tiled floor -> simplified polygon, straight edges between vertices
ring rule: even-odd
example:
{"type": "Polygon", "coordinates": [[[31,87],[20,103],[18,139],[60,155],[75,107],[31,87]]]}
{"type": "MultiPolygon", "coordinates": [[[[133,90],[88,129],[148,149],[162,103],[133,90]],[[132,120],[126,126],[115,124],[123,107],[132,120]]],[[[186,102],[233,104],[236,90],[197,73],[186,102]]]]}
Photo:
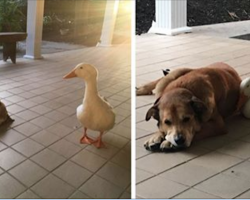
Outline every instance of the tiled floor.
{"type": "MultiPolygon", "coordinates": [[[[228,120],[227,124],[229,132],[227,135],[208,139],[198,142],[185,151],[173,153],[152,153],[144,149],[143,144],[146,139],[150,137],[151,133],[157,131],[156,121],[152,120],[148,122],[144,120],[146,112],[154,101],[154,96],[140,96],[136,98],[137,102],[136,116],[137,126],[137,140],[136,144],[137,170],[137,198],[250,198],[250,121],[238,116],[228,120]]],[[[173,37],[151,34],[147,34],[136,37],[137,45],[136,50],[137,54],[136,58],[137,86],[159,78],[163,75],[161,69],[169,68],[173,69],[181,67],[202,67],[217,61],[222,61],[227,63],[234,67],[242,77],[250,76],[250,41],[246,41],[212,36],[205,36],[198,33],[191,33],[173,37]]]]}
{"type": "MultiPolygon", "coordinates": [[[[87,48],[45,55],[45,59],[35,61],[22,59],[18,59],[16,65],[0,61],[0,98],[7,106],[8,110],[15,122],[8,128],[0,128],[0,198],[130,198],[130,159],[130,122],[131,118],[130,87],[130,46],[125,44],[109,48],[99,47],[87,48]],[[89,145],[83,145],[79,143],[82,132],[81,124],[77,120],[75,114],[76,107],[81,104],[84,94],[84,82],[80,79],[63,80],[62,77],[80,62],[85,62],[93,64],[99,69],[99,85],[100,93],[105,96],[114,107],[117,115],[115,127],[104,135],[104,141],[108,147],[104,149],[98,149],[89,145]]],[[[99,133],[88,131],[91,136],[96,137],[99,133]]]]}

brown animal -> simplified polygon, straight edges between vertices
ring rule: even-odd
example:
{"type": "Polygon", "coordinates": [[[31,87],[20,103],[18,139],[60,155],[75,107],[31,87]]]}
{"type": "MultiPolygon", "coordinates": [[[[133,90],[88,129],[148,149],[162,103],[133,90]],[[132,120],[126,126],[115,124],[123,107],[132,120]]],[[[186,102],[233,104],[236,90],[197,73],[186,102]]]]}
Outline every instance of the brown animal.
{"type": "Polygon", "coordinates": [[[4,104],[0,101],[0,126],[4,124],[9,122],[13,122],[14,120],[9,116],[6,108],[4,104]]]}
{"type": "Polygon", "coordinates": [[[159,132],[155,133],[149,140],[145,142],[145,148],[149,150],[170,150],[189,147],[193,141],[211,136],[225,134],[227,131],[224,123],[224,119],[238,111],[247,100],[240,93],[240,87],[241,79],[235,70],[225,63],[216,63],[206,67],[197,69],[192,69],[184,68],[175,70],[164,77],[141,87],[137,89],[137,95],[143,95],[152,94],[152,90],[155,90],[157,99],[153,106],[148,111],[146,115],[146,122],[152,117],[158,121],[159,132]]]}

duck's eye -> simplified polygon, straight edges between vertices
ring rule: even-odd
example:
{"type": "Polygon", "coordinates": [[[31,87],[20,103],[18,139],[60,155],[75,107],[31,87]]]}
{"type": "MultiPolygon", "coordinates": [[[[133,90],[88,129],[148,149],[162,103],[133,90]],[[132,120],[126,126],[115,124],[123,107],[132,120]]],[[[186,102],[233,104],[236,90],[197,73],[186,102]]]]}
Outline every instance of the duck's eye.
{"type": "Polygon", "coordinates": [[[190,121],[190,117],[184,117],[183,120],[184,123],[186,123],[190,121]]]}
{"type": "Polygon", "coordinates": [[[80,67],[80,69],[83,69],[83,67],[80,67]]]}
{"type": "Polygon", "coordinates": [[[170,120],[165,120],[165,124],[170,126],[172,123],[170,120]]]}
{"type": "Polygon", "coordinates": [[[247,89],[249,86],[250,85],[247,85],[247,89]]]}

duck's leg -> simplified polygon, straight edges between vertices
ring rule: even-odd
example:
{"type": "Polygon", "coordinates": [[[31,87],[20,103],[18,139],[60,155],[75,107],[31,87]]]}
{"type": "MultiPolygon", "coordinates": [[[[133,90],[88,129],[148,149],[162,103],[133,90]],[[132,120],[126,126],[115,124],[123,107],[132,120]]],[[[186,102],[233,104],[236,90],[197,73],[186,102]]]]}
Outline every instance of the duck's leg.
{"type": "Polygon", "coordinates": [[[87,129],[88,128],[84,127],[84,131],[83,136],[80,140],[80,143],[85,144],[92,144],[94,142],[92,138],[91,140],[91,138],[87,136],[87,129]]]}
{"type": "Polygon", "coordinates": [[[102,136],[104,132],[100,132],[100,134],[97,138],[92,144],[98,148],[106,147],[106,146],[102,141],[102,136]]]}

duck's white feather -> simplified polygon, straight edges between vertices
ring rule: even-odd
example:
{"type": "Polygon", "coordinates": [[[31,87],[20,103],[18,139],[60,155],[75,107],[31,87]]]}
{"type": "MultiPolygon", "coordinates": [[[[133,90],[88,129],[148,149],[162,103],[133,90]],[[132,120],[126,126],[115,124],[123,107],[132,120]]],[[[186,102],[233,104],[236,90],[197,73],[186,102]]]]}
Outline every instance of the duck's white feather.
{"type": "Polygon", "coordinates": [[[102,98],[98,98],[90,101],[87,100],[77,108],[77,117],[80,122],[87,128],[92,130],[101,131],[105,131],[109,130],[114,127],[115,121],[115,114],[113,110],[110,106],[110,105],[105,102],[102,98]]]}

